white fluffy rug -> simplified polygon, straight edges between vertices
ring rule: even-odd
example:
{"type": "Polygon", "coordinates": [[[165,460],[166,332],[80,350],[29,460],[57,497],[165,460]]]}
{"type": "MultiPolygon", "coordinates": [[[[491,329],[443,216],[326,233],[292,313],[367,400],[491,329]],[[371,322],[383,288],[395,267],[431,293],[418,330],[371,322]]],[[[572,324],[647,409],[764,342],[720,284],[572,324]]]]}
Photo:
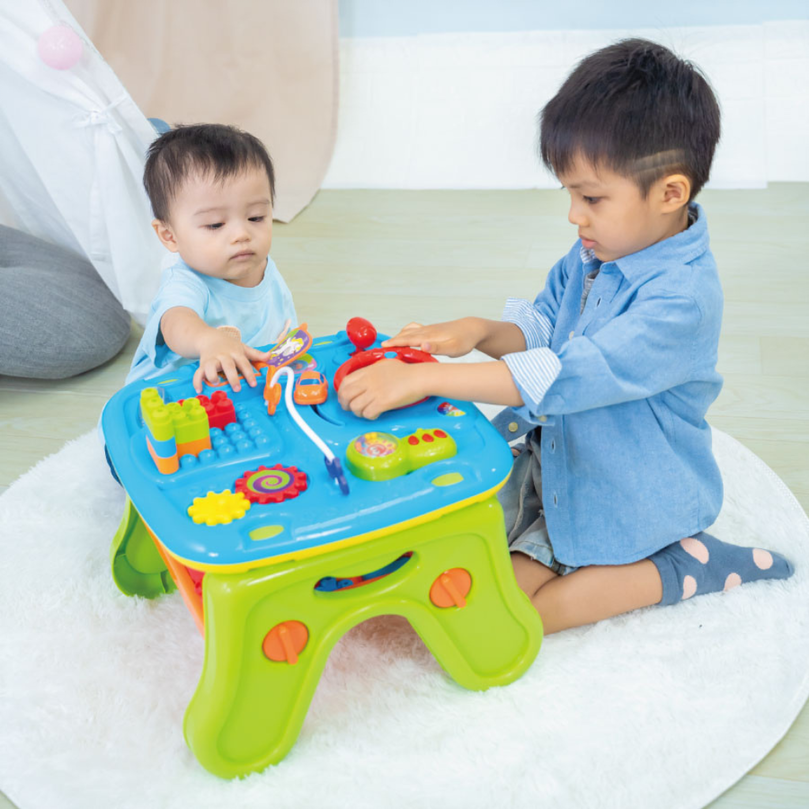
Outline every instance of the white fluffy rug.
{"type": "Polygon", "coordinates": [[[0,499],[0,787],[23,809],[230,809],[323,807],[361,809],[510,807],[686,808],[703,806],[740,778],[781,739],[809,694],[809,521],[783,483],[758,459],[728,435],[715,433],[715,447],[726,481],[726,506],[714,530],[721,537],[781,550],[795,562],[796,574],[787,582],[756,583],[666,608],[653,608],[547,638],[533,667],[518,683],[483,693],[467,692],[446,677],[406,622],[384,617],[356,628],[336,647],[328,663],[297,745],[282,764],[238,782],[221,781],[199,767],[182,738],[182,720],[201,668],[203,644],[178,593],[152,601],[123,597],[111,582],[108,548],[123,508],[123,494],[110,478],[94,433],[78,439],[22,477],[0,499]]]}

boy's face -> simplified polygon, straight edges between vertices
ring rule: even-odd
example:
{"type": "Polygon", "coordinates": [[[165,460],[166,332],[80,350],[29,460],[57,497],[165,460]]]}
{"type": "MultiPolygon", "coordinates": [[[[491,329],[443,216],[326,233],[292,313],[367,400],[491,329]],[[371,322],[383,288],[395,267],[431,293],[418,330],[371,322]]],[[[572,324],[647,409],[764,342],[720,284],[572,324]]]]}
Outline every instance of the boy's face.
{"type": "Polygon", "coordinates": [[[584,247],[593,250],[597,258],[605,262],[614,260],[639,251],[683,230],[687,223],[687,203],[691,185],[683,175],[671,175],[663,178],[654,184],[645,199],[634,180],[602,167],[597,168],[578,156],[567,172],[558,176],[569,193],[571,201],[568,220],[576,226],[584,247]]]}
{"type": "Polygon", "coordinates": [[[188,178],[175,196],[170,209],[170,223],[156,220],[152,223],[162,243],[173,252],[177,252],[190,267],[205,275],[224,279],[238,286],[253,287],[262,281],[272,238],[272,212],[269,178],[264,170],[251,168],[240,174],[215,183],[210,177],[195,175],[188,178]]]}

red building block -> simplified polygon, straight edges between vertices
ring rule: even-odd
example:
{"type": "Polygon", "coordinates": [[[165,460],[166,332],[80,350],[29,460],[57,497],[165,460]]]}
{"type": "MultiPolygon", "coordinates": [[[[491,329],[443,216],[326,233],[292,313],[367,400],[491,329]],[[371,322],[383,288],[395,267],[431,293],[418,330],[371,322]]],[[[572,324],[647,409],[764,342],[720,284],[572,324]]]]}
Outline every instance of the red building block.
{"type": "MultiPolygon", "coordinates": [[[[216,428],[223,429],[226,425],[236,421],[234,405],[227,395],[224,391],[216,391],[210,398],[201,394],[196,397],[202,405],[208,417],[209,423],[209,428],[216,428]]],[[[181,405],[183,400],[179,400],[181,405]]]]}

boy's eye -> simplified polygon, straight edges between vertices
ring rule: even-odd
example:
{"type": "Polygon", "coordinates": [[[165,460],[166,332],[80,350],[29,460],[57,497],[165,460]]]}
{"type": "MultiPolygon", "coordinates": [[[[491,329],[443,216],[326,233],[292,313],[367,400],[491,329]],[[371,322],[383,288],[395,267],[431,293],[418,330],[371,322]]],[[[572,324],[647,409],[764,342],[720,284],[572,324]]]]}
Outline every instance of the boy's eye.
{"type": "Polygon", "coordinates": [[[262,215],[263,216],[250,217],[250,221],[255,222],[260,222],[264,221],[266,217],[262,215]]]}
{"type": "Polygon", "coordinates": [[[205,225],[206,228],[210,230],[214,230],[218,229],[222,227],[224,223],[215,223],[213,224],[205,225]]]}
{"type": "Polygon", "coordinates": [[[583,200],[588,204],[594,204],[598,202],[600,198],[596,197],[587,196],[583,196],[583,200]]]}

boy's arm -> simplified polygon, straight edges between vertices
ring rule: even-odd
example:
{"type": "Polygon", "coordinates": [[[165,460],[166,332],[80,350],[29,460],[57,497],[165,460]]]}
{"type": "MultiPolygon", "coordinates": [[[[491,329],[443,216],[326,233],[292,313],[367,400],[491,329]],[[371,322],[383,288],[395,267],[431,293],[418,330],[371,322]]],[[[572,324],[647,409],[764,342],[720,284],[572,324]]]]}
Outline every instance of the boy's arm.
{"type": "Polygon", "coordinates": [[[574,334],[556,352],[543,348],[505,357],[528,411],[534,416],[574,413],[650,397],[690,381],[700,381],[710,385],[716,384],[720,378],[715,372],[716,352],[721,314],[721,300],[710,303],[710,310],[704,312],[692,297],[668,291],[649,291],[625,312],[591,335],[574,334]],[[518,364],[527,362],[547,368],[547,373],[527,375],[519,372],[518,364]]]}
{"type": "Polygon", "coordinates": [[[398,334],[382,343],[383,347],[411,346],[431,354],[453,357],[463,356],[476,348],[498,360],[503,354],[526,350],[526,344],[522,330],[512,322],[495,321],[477,317],[467,317],[452,321],[424,326],[417,323],[408,324],[398,334]]]}
{"type": "Polygon", "coordinates": [[[527,300],[508,298],[501,321],[497,321],[476,317],[468,317],[448,322],[424,326],[418,323],[407,324],[398,334],[382,343],[382,347],[410,346],[418,348],[428,353],[454,357],[465,355],[475,348],[498,360],[504,355],[550,345],[556,319],[567,282],[572,259],[578,254],[581,245],[577,242],[568,255],[559,260],[549,272],[545,286],[532,304],[527,300]]]}
{"type": "Polygon", "coordinates": [[[240,391],[240,373],[251,387],[256,387],[255,373],[250,360],[259,361],[266,358],[266,352],[261,352],[242,343],[241,339],[230,331],[209,326],[192,309],[178,306],[168,309],[163,315],[160,322],[160,330],[167,346],[178,355],[188,358],[199,358],[200,365],[193,378],[193,385],[197,393],[201,393],[203,378],[214,384],[218,380],[221,369],[234,391],[240,391]]]}
{"type": "Polygon", "coordinates": [[[558,314],[572,268],[576,263],[581,249],[580,242],[576,242],[569,252],[552,267],[546,279],[545,286],[532,303],[523,299],[509,298],[506,303],[501,320],[514,324],[522,331],[526,350],[550,346],[558,314]]]}
{"type": "Polygon", "coordinates": [[[343,380],[338,396],[341,406],[364,418],[375,419],[383,412],[412,403],[429,395],[513,406],[523,405],[523,401],[506,364],[502,361],[475,363],[434,363],[404,364],[395,360],[380,362],[352,373],[343,380]]]}

